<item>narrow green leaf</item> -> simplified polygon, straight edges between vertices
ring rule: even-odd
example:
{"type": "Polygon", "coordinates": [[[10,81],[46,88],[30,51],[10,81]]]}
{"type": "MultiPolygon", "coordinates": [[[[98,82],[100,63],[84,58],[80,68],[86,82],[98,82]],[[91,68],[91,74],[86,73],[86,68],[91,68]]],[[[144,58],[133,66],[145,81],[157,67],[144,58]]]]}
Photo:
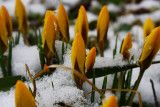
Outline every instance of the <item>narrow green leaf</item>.
{"type": "Polygon", "coordinates": [[[64,42],[62,42],[62,63],[64,61],[63,57],[65,49],[64,48],[64,42]]]}
{"type": "Polygon", "coordinates": [[[54,46],[54,50],[56,58],[58,65],[60,63],[59,60],[60,62],[59,58],[56,48],[54,46]]]}
{"type": "MultiPolygon", "coordinates": [[[[91,95],[91,103],[94,103],[95,93],[96,92],[92,92],[91,95]]],[[[95,86],[95,70],[93,70],[93,77],[92,82],[95,86]]],[[[92,86],[92,91],[95,90],[92,86]]]]}
{"type": "Polygon", "coordinates": [[[37,29],[36,28],[34,29],[35,33],[36,43],[37,47],[39,43],[38,44],[39,41],[38,40],[37,29]]]}
{"type": "Polygon", "coordinates": [[[1,78],[0,79],[0,91],[7,91],[8,90],[16,84],[17,80],[25,81],[26,80],[25,77],[18,75],[20,76],[12,76],[1,78]]]}
{"type": "Polygon", "coordinates": [[[5,67],[5,63],[3,55],[1,48],[1,45],[0,47],[0,60],[1,68],[3,75],[3,77],[7,77],[7,72],[5,67]]]}
{"type": "Polygon", "coordinates": [[[11,63],[12,59],[12,39],[9,39],[9,46],[8,59],[8,76],[11,76],[12,74],[12,69],[11,71],[12,67],[11,63]]]}
{"type": "Polygon", "coordinates": [[[41,30],[39,28],[39,44],[42,45],[43,43],[42,44],[42,39],[41,30]]]}
{"type": "MultiPolygon", "coordinates": [[[[118,74],[116,72],[114,75],[113,85],[112,83],[112,89],[117,89],[118,87],[118,80],[119,82],[118,78],[118,74]]],[[[115,93],[115,91],[111,91],[114,93],[115,93]]]]}
{"type": "MultiPolygon", "coordinates": [[[[102,89],[106,89],[107,83],[107,76],[108,75],[104,76],[103,82],[102,89]]],[[[105,93],[105,91],[103,91],[101,92],[105,93]]]]}

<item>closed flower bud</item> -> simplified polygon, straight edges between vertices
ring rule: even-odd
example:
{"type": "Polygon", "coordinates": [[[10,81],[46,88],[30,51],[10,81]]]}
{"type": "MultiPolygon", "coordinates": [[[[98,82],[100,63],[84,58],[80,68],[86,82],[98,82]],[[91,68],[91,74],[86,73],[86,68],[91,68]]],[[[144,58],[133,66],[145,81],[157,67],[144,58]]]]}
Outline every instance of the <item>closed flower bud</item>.
{"type": "Polygon", "coordinates": [[[128,50],[132,48],[132,41],[131,34],[129,32],[123,42],[121,50],[121,54],[123,55],[124,59],[125,59],[129,60],[130,54],[128,50]]]}
{"type": "Polygon", "coordinates": [[[10,16],[7,10],[3,5],[1,8],[1,9],[0,13],[5,22],[6,27],[8,32],[8,37],[10,37],[11,39],[12,35],[12,21],[10,16]]]}
{"type": "Polygon", "coordinates": [[[151,65],[153,59],[157,53],[160,48],[160,41],[159,43],[160,39],[160,26],[158,27],[156,27],[150,34],[147,38],[146,42],[144,44],[141,56],[138,62],[141,69],[142,70],[144,71],[145,70],[151,65]]]}
{"type": "Polygon", "coordinates": [[[103,58],[104,55],[103,54],[105,46],[107,41],[106,42],[107,36],[107,35],[109,24],[109,13],[107,7],[108,6],[104,6],[101,10],[98,18],[97,25],[97,39],[98,45],[100,52],[100,53],[103,58]]]}
{"type": "Polygon", "coordinates": [[[118,107],[117,100],[116,96],[112,95],[108,98],[103,99],[103,102],[102,107],[118,107]]]}
{"type": "Polygon", "coordinates": [[[35,100],[31,93],[24,83],[22,81],[18,80],[16,84],[15,95],[15,107],[36,107],[35,100]]]}
{"type": "Polygon", "coordinates": [[[75,33],[79,33],[77,32],[81,33],[82,36],[86,47],[88,39],[88,30],[89,28],[87,16],[85,8],[82,4],[79,10],[78,16],[76,20],[75,27],[75,33]]]}
{"type": "Polygon", "coordinates": [[[89,52],[87,55],[86,62],[85,61],[85,66],[87,70],[86,76],[88,76],[91,72],[95,62],[96,54],[96,48],[94,46],[89,52]]]}
{"type": "Polygon", "coordinates": [[[56,30],[54,22],[55,24],[55,18],[54,14],[48,14],[46,11],[47,15],[45,17],[43,30],[42,34],[43,38],[42,39],[44,51],[44,54],[48,60],[49,59],[52,58],[54,55],[54,46],[56,35],[56,30]]]}
{"type": "Polygon", "coordinates": [[[0,16],[0,46],[3,53],[7,50],[8,46],[8,39],[7,35],[8,35],[7,29],[5,23],[5,22],[1,15],[0,16]]]}
{"type": "Polygon", "coordinates": [[[70,38],[69,35],[69,21],[67,13],[65,9],[62,4],[59,5],[58,14],[58,23],[61,34],[62,38],[61,36],[62,40],[63,41],[65,42],[68,43],[70,38]]]}
{"type": "Polygon", "coordinates": [[[20,30],[22,34],[26,35],[29,29],[28,20],[27,13],[23,4],[21,1],[22,0],[16,0],[15,7],[15,16],[18,22],[19,26],[19,30],[20,30]]]}
{"type": "Polygon", "coordinates": [[[155,27],[154,22],[149,18],[147,18],[143,26],[143,31],[144,41],[146,38],[151,32],[155,27]]]}
{"type": "MultiPolygon", "coordinates": [[[[78,71],[83,75],[85,75],[84,71],[85,63],[85,57],[86,51],[84,42],[82,37],[80,33],[77,33],[74,39],[72,46],[71,54],[72,68],[78,71]]],[[[83,83],[82,79],[81,79],[73,73],[72,75],[75,82],[79,88],[82,88],[82,83],[83,83]]]]}

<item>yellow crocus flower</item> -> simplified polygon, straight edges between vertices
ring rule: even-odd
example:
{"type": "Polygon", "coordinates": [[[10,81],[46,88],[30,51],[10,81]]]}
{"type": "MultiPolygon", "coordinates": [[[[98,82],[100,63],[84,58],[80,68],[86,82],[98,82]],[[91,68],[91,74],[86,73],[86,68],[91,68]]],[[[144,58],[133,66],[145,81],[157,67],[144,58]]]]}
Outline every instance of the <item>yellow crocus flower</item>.
{"type": "Polygon", "coordinates": [[[65,9],[62,4],[59,5],[58,14],[58,23],[59,27],[62,37],[62,41],[66,42],[67,43],[68,43],[70,38],[69,35],[69,21],[67,13],[65,9]]]}
{"type": "Polygon", "coordinates": [[[150,34],[147,38],[147,39],[143,47],[143,50],[140,58],[138,62],[141,69],[142,70],[144,71],[146,69],[151,65],[153,59],[157,53],[160,47],[160,26],[158,27],[156,27],[150,34]]]}
{"type": "Polygon", "coordinates": [[[1,15],[0,16],[0,46],[3,53],[7,50],[8,46],[8,39],[7,34],[8,36],[7,27],[6,29],[5,21],[3,19],[1,15]]]}
{"type": "Polygon", "coordinates": [[[78,16],[76,20],[75,27],[75,33],[79,32],[79,34],[80,32],[82,36],[86,47],[88,39],[88,30],[89,28],[87,16],[85,8],[82,4],[79,10],[78,16]]]}
{"type": "Polygon", "coordinates": [[[109,24],[109,13],[107,7],[108,6],[103,6],[103,7],[100,12],[97,23],[97,38],[99,50],[102,57],[105,56],[103,54],[105,46],[107,41],[106,42],[107,35],[109,24]]]}
{"type": "Polygon", "coordinates": [[[146,38],[151,32],[155,27],[154,22],[149,18],[147,18],[143,26],[143,29],[144,41],[146,38]]]}
{"type": "MultiPolygon", "coordinates": [[[[83,75],[85,75],[84,71],[85,63],[85,53],[86,55],[85,45],[81,34],[79,33],[77,33],[74,39],[72,46],[71,54],[72,68],[77,70],[78,71],[83,75]]],[[[80,89],[82,88],[82,85],[83,81],[78,77],[72,73],[73,78],[75,82],[80,89]]]]}
{"type": "Polygon", "coordinates": [[[27,13],[23,4],[21,1],[22,0],[16,0],[15,7],[15,16],[18,22],[19,26],[19,30],[20,30],[22,34],[26,35],[29,29],[28,20],[27,13]]]}
{"type": "Polygon", "coordinates": [[[2,5],[0,13],[2,17],[5,22],[6,27],[8,32],[8,37],[12,38],[12,21],[10,16],[6,8],[4,8],[6,7],[2,5]]]}
{"type": "Polygon", "coordinates": [[[112,95],[108,98],[103,100],[102,107],[118,107],[116,96],[112,95]]]}
{"type": "Polygon", "coordinates": [[[18,80],[16,84],[15,95],[15,107],[36,107],[35,100],[31,93],[24,83],[22,81],[18,80]]]}
{"type": "Polygon", "coordinates": [[[86,62],[85,61],[85,66],[87,70],[86,76],[88,76],[90,73],[94,65],[96,56],[96,48],[94,46],[89,52],[87,55],[86,62]]]}
{"type": "Polygon", "coordinates": [[[45,16],[44,27],[42,33],[43,38],[42,39],[44,51],[44,56],[45,54],[46,58],[50,59],[51,58],[54,56],[54,52],[53,48],[54,50],[54,46],[56,35],[56,31],[54,23],[55,23],[55,19],[54,16],[55,18],[54,14],[47,14],[47,16],[45,16]]]}
{"type": "Polygon", "coordinates": [[[131,34],[129,32],[123,42],[121,50],[121,54],[123,55],[124,59],[125,59],[129,60],[130,54],[128,50],[132,48],[132,41],[131,34]]]}

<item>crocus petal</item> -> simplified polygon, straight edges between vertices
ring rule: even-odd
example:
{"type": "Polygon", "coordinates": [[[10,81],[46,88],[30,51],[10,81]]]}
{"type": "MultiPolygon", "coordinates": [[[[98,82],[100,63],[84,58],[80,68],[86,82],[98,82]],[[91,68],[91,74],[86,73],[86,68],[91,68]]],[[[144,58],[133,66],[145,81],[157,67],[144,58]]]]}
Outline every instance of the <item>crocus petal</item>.
{"type": "Polygon", "coordinates": [[[5,22],[0,14],[0,45],[3,53],[7,50],[8,46],[8,39],[7,35],[8,35],[7,29],[5,23],[5,22]]]}
{"type": "Polygon", "coordinates": [[[88,22],[86,11],[83,5],[82,4],[79,10],[78,16],[76,20],[75,27],[75,33],[79,33],[77,32],[81,33],[82,36],[86,47],[88,39],[88,31],[89,27],[88,22]]]}
{"type": "Polygon", "coordinates": [[[129,32],[123,42],[121,50],[121,53],[125,59],[129,60],[130,54],[128,50],[132,48],[132,41],[131,34],[129,32]]]}
{"type": "Polygon", "coordinates": [[[53,57],[54,53],[54,49],[53,51],[54,47],[53,48],[56,36],[56,32],[55,25],[53,24],[55,21],[54,15],[52,14],[48,15],[46,18],[45,16],[45,21],[43,30],[42,34],[43,38],[42,39],[44,50],[45,52],[44,53],[48,58],[53,57]]]}
{"type": "Polygon", "coordinates": [[[65,9],[62,4],[59,5],[58,14],[58,23],[60,31],[62,35],[62,41],[66,42],[67,43],[68,43],[70,38],[69,35],[69,21],[67,13],[65,9]]]}
{"type": "Polygon", "coordinates": [[[105,47],[107,35],[109,24],[109,13],[107,7],[108,6],[103,6],[103,7],[100,12],[97,23],[97,39],[98,43],[101,56],[103,56],[103,52],[105,47]]]}
{"type": "Polygon", "coordinates": [[[16,0],[16,1],[15,5],[16,3],[15,8],[15,16],[19,24],[19,30],[23,33],[21,34],[25,34],[23,35],[27,34],[29,27],[28,23],[28,19],[26,11],[24,6],[22,2],[20,1],[22,0],[16,0]]]}
{"type": "Polygon", "coordinates": [[[160,26],[158,27],[156,27],[150,34],[147,38],[147,39],[143,47],[143,50],[140,58],[138,62],[140,67],[141,67],[142,70],[144,70],[148,68],[151,64],[153,59],[157,53],[160,47],[160,41],[159,43],[160,39],[160,26]]]}
{"type": "Polygon", "coordinates": [[[10,16],[7,10],[3,5],[1,8],[1,12],[0,12],[3,19],[4,19],[5,23],[8,33],[8,37],[12,37],[12,21],[10,16]]]}
{"type": "Polygon", "coordinates": [[[16,84],[15,95],[15,107],[36,107],[35,100],[31,93],[24,83],[19,80],[18,80],[16,84]]]}
{"type": "Polygon", "coordinates": [[[112,95],[107,99],[104,99],[102,106],[103,107],[118,107],[116,96],[112,95]]]}
{"type": "Polygon", "coordinates": [[[89,75],[90,71],[93,67],[95,62],[96,54],[96,48],[94,46],[89,52],[87,55],[86,62],[85,61],[85,66],[87,70],[86,76],[87,75],[89,75]]]}
{"type": "Polygon", "coordinates": [[[144,41],[146,38],[151,32],[155,27],[154,22],[149,18],[147,18],[143,26],[143,29],[144,41]]]}
{"type": "MultiPolygon", "coordinates": [[[[78,71],[83,75],[85,75],[84,71],[85,61],[85,45],[82,37],[80,33],[77,33],[74,39],[72,46],[71,54],[72,68],[77,70],[78,71]]],[[[73,74],[73,76],[74,80],[79,87],[81,87],[82,83],[82,80],[78,77],[73,74]]]]}

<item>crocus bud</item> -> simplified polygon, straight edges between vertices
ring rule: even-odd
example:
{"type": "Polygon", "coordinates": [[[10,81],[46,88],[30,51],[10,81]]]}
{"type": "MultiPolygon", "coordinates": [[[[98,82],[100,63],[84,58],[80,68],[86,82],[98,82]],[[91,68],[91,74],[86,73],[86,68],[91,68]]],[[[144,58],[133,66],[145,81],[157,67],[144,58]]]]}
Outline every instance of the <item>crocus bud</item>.
{"type": "Polygon", "coordinates": [[[87,55],[86,62],[85,61],[85,66],[87,70],[86,76],[88,76],[92,71],[93,66],[94,66],[96,55],[96,48],[94,46],[89,52],[87,55]]]}
{"type": "Polygon", "coordinates": [[[65,42],[68,43],[70,38],[69,35],[69,21],[67,13],[65,9],[62,4],[59,5],[58,14],[58,23],[60,31],[62,38],[61,36],[62,40],[63,41],[65,42]]]}
{"type": "Polygon", "coordinates": [[[103,102],[102,107],[118,107],[117,100],[116,96],[112,95],[108,98],[103,99],[103,102]]]}
{"type": "Polygon", "coordinates": [[[154,22],[149,18],[147,18],[143,26],[143,31],[144,41],[146,38],[151,32],[155,27],[154,22]]]}
{"type": "Polygon", "coordinates": [[[23,4],[21,1],[22,0],[16,0],[15,7],[15,16],[18,22],[19,26],[19,30],[20,30],[22,34],[26,35],[29,29],[28,20],[27,13],[23,4]]]}
{"type": "MultiPolygon", "coordinates": [[[[72,68],[78,71],[83,75],[85,75],[84,71],[85,61],[85,53],[86,55],[85,45],[82,37],[80,33],[77,33],[74,39],[72,46],[71,54],[72,68]]],[[[75,82],[80,89],[82,88],[82,83],[83,83],[82,79],[81,79],[77,76],[73,74],[75,73],[72,73],[73,78],[75,82]]]]}
{"type": "Polygon", "coordinates": [[[35,99],[34,98],[29,90],[26,86],[22,81],[18,80],[16,84],[15,95],[15,107],[36,107],[35,99]]]}
{"type": "Polygon", "coordinates": [[[121,54],[123,55],[124,59],[125,59],[129,60],[130,54],[128,50],[132,48],[132,41],[131,34],[129,32],[123,42],[121,50],[121,54]]]}
{"type": "Polygon", "coordinates": [[[75,33],[79,33],[77,32],[81,33],[82,36],[86,47],[88,39],[88,30],[89,28],[87,16],[85,8],[82,4],[79,10],[78,16],[76,20],[75,27],[75,33]]]}
{"type": "Polygon", "coordinates": [[[146,42],[144,44],[141,56],[138,62],[139,65],[142,71],[143,69],[143,71],[146,70],[151,64],[153,59],[157,53],[160,47],[160,41],[159,43],[160,39],[160,26],[158,27],[156,27],[150,34],[147,38],[146,42]]]}
{"type": "Polygon", "coordinates": [[[7,34],[8,36],[7,27],[6,29],[5,21],[3,19],[1,15],[0,16],[0,46],[3,53],[7,50],[8,46],[8,39],[7,34]]]}
{"type": "Polygon", "coordinates": [[[55,21],[55,17],[54,14],[49,14],[47,10],[44,22],[44,26],[42,34],[43,38],[42,39],[44,51],[44,54],[48,60],[49,59],[52,58],[54,55],[54,46],[56,35],[55,23],[54,25],[55,21]]]}
{"type": "Polygon", "coordinates": [[[97,23],[97,40],[100,53],[100,54],[103,58],[104,55],[103,54],[105,46],[107,41],[106,42],[107,36],[107,35],[109,24],[109,13],[107,7],[108,6],[103,6],[103,7],[100,12],[97,23]]]}
{"type": "Polygon", "coordinates": [[[12,36],[12,21],[10,16],[6,8],[4,7],[6,6],[2,6],[1,9],[0,13],[5,23],[8,33],[8,37],[11,38],[12,36]]]}

